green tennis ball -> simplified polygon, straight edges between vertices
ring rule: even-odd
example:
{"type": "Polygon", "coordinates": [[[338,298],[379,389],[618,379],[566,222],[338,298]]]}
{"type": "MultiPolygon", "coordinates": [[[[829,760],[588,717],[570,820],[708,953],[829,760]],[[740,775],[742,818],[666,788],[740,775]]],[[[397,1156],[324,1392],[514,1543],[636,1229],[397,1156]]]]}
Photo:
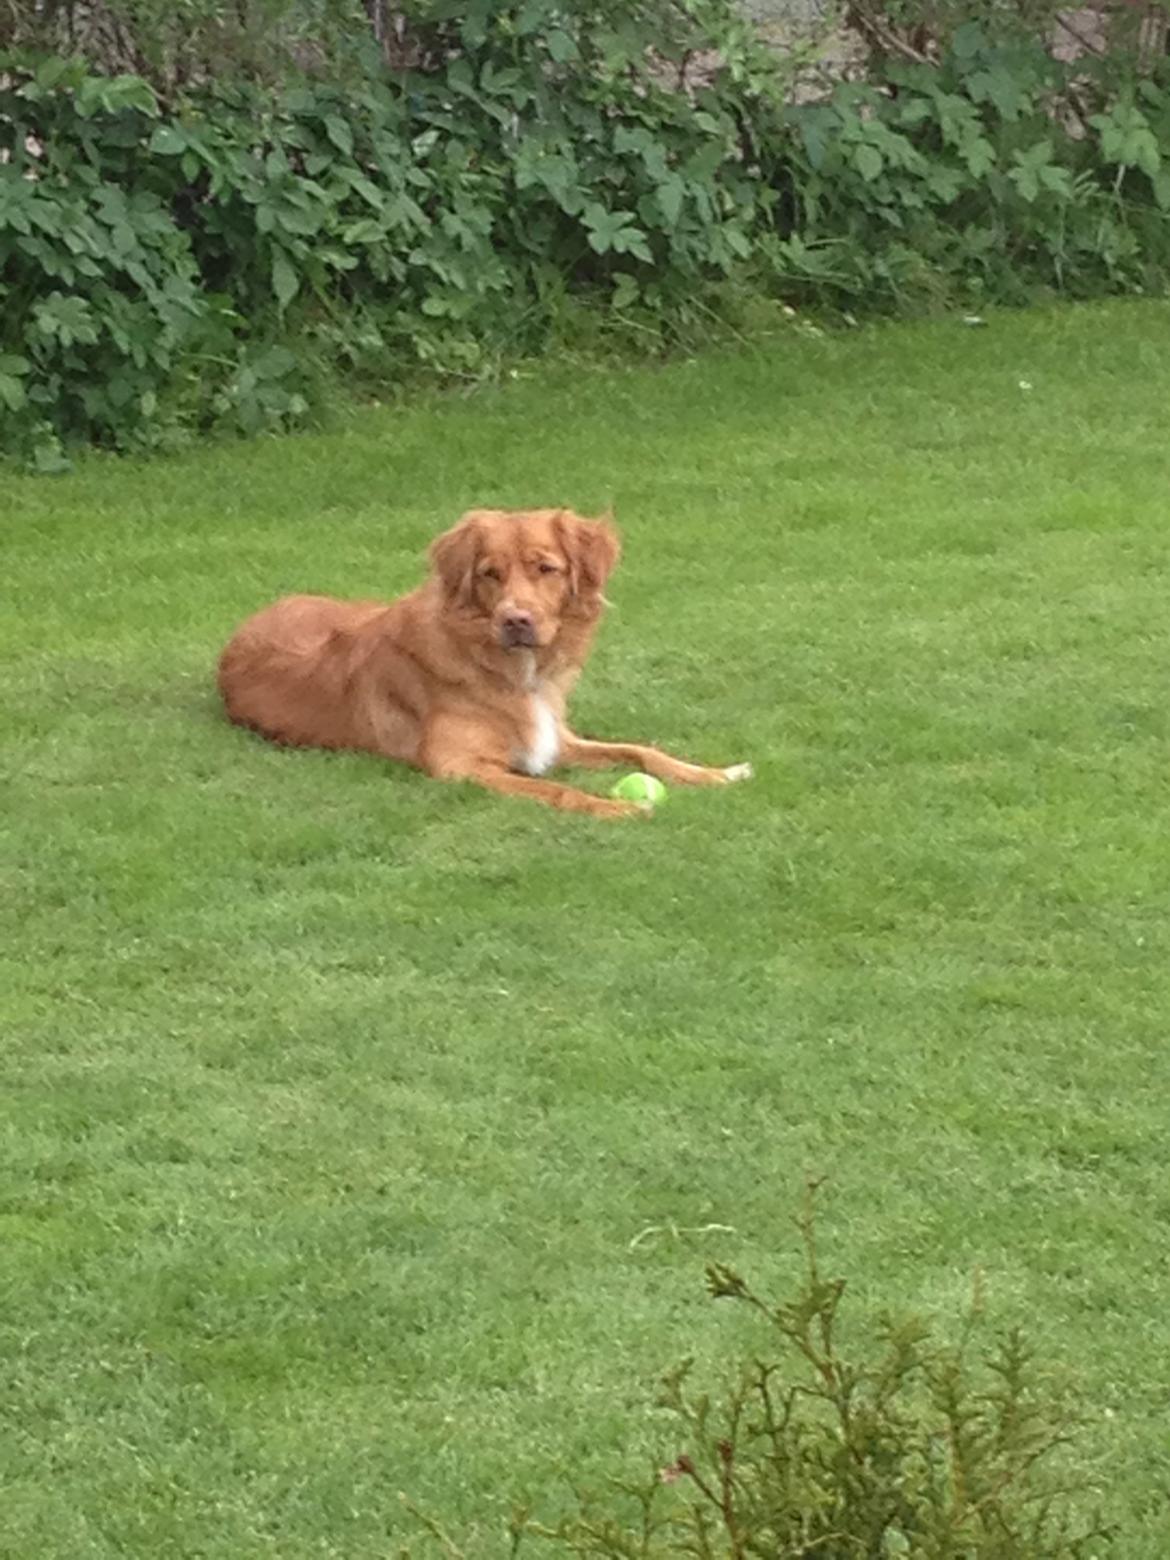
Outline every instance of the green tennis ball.
{"type": "Polygon", "coordinates": [[[652,805],[658,805],[667,798],[667,789],[662,782],[646,773],[638,772],[624,776],[613,788],[610,796],[619,799],[640,802],[648,802],[652,805]]]}

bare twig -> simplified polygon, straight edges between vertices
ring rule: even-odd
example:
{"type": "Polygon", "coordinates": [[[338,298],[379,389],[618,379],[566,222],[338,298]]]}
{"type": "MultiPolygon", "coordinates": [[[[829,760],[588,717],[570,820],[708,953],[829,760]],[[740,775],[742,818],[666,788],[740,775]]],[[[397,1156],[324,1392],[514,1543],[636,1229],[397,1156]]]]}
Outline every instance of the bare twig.
{"type": "Polygon", "coordinates": [[[913,46],[909,41],[891,30],[855,1],[847,7],[846,21],[872,45],[914,63],[925,64],[931,63],[929,56],[913,46]]]}
{"type": "Polygon", "coordinates": [[[1055,18],[1059,27],[1072,38],[1083,51],[1099,58],[1104,58],[1107,51],[1097,45],[1080,33],[1059,11],[1055,18]]]}

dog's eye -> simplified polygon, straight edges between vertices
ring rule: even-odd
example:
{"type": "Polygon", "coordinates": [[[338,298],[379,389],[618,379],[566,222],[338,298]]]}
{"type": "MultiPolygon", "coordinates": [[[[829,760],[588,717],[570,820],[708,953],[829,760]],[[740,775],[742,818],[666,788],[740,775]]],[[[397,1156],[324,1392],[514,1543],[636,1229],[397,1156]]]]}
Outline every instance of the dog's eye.
{"type": "Polygon", "coordinates": [[[548,575],[558,572],[556,565],[546,561],[541,561],[538,565],[538,572],[543,575],[548,575]]]}
{"type": "Polygon", "coordinates": [[[493,567],[489,567],[482,570],[480,576],[482,578],[491,580],[498,583],[501,577],[499,571],[493,567]]]}

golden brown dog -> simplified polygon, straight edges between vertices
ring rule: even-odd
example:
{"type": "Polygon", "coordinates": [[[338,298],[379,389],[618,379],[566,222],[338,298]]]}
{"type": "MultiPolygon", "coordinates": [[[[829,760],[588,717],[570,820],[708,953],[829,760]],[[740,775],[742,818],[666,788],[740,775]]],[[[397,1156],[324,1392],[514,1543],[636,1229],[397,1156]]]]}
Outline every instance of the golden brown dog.
{"type": "Polygon", "coordinates": [[[541,778],[557,762],[592,767],[629,765],[672,783],[720,785],[750,776],[750,765],[708,768],[683,762],[648,746],[593,742],[574,735],[565,723],[566,700],[586,658],[604,606],[603,587],[619,556],[619,537],[608,520],[586,520],[567,510],[472,511],[431,546],[432,575],[418,590],[389,604],[347,602],[319,596],[286,597],[244,622],[227,646],[219,662],[218,684],[231,719],[281,743],[364,750],[417,766],[434,777],[470,779],[505,794],[531,797],[560,808],[613,818],[646,811],[645,804],[603,798],[541,778]]]}

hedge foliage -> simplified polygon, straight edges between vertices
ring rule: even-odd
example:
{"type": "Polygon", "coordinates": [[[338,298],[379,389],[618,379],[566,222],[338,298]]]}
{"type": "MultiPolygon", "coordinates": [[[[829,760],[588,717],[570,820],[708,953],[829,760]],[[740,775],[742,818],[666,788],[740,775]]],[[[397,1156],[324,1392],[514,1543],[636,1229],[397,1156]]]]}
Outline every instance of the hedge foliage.
{"type": "MultiPolygon", "coordinates": [[[[0,66],[0,450],[50,471],[78,444],[149,450],[215,427],[251,433],[304,419],[331,375],[382,388],[422,369],[444,377],[483,377],[506,357],[544,350],[582,312],[658,343],[716,319],[732,290],[856,311],[1162,288],[1170,265],[1170,90],[1158,73],[1139,75],[1125,56],[1061,65],[1036,38],[960,24],[936,59],[872,60],[868,79],[840,85],[827,101],[792,101],[792,63],[762,50],[730,0],[433,2],[405,28],[375,39],[364,16],[323,3],[272,31],[269,73],[239,53],[229,74],[177,63],[176,29],[160,33],[157,58],[125,46],[140,70],[109,74],[76,57],[7,50],[0,66]]],[[[218,8],[189,0],[191,36],[218,8]]]]}

